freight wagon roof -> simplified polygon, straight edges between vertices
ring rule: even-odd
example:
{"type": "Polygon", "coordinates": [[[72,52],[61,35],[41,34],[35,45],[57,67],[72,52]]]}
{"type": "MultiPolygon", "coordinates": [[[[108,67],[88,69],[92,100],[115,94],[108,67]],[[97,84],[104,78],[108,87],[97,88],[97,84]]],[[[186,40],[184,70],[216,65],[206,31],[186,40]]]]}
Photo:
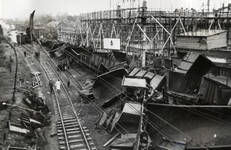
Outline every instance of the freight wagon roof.
{"type": "Polygon", "coordinates": [[[137,103],[125,103],[122,113],[125,113],[135,115],[140,115],[141,109],[141,104],[137,103]]]}
{"type": "Polygon", "coordinates": [[[122,85],[122,86],[127,87],[133,87],[142,88],[146,88],[147,87],[147,83],[145,79],[131,78],[125,78],[127,77],[123,78],[122,85]]]}
{"type": "MultiPolygon", "coordinates": [[[[151,72],[144,70],[140,68],[134,68],[128,75],[128,77],[133,78],[135,77],[134,81],[135,80],[138,78],[138,80],[141,79],[149,79],[150,83],[149,83],[151,87],[155,90],[156,90],[163,80],[164,78],[164,76],[161,76],[151,72]]],[[[138,82],[137,83],[138,85],[138,82]]]]}
{"type": "Polygon", "coordinates": [[[177,68],[176,72],[187,74],[195,75],[198,76],[202,76],[206,74],[214,65],[212,61],[206,57],[206,56],[195,53],[188,53],[182,60],[180,64],[177,68]]]}

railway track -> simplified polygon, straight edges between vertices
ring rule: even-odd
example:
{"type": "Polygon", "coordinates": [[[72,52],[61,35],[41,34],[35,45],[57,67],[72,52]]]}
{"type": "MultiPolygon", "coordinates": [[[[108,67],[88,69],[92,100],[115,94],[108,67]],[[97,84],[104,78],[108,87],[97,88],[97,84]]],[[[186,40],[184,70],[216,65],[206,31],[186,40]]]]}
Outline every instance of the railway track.
{"type": "MultiPolygon", "coordinates": [[[[68,92],[66,88],[62,82],[61,83],[61,87],[59,92],[55,91],[54,93],[55,101],[55,113],[58,119],[57,124],[56,122],[57,128],[57,134],[59,142],[59,148],[62,150],[95,150],[97,149],[90,135],[89,129],[85,128],[87,127],[82,126],[75,109],[68,92]]],[[[46,74],[49,80],[55,81],[59,80],[62,81],[52,65],[52,60],[46,59],[46,60],[41,57],[40,58],[40,63],[46,74]]],[[[31,53],[32,52],[28,51],[31,47],[27,45],[27,46],[24,47],[27,51],[31,53]]]]}

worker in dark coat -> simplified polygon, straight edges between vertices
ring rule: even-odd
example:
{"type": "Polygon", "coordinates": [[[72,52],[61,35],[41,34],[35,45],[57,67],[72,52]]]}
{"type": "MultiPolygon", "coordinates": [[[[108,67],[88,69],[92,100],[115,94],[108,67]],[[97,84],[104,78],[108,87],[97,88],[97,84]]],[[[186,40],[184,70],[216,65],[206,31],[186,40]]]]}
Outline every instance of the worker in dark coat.
{"type": "Polygon", "coordinates": [[[52,80],[49,81],[50,93],[54,93],[53,87],[53,83],[52,80]]]}
{"type": "Polygon", "coordinates": [[[70,77],[67,82],[67,86],[69,89],[70,85],[70,77]]]}
{"type": "Polygon", "coordinates": [[[137,89],[134,93],[135,99],[136,101],[141,102],[143,101],[144,94],[142,90],[141,89],[137,89]]]}

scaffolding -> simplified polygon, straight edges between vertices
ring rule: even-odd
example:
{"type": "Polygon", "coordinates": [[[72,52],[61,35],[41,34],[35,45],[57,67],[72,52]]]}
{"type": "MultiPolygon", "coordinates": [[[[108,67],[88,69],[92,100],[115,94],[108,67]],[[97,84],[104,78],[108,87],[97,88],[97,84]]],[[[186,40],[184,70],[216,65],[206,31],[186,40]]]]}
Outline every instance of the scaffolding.
{"type": "Polygon", "coordinates": [[[168,56],[176,51],[174,46],[175,44],[177,35],[191,31],[220,29],[228,31],[227,42],[230,43],[230,5],[211,13],[198,12],[187,10],[180,10],[172,12],[158,11],[148,10],[146,6],[135,8],[129,8],[123,9],[119,7],[115,10],[111,10],[87,13],[79,15],[80,23],[75,29],[64,29],[66,28],[59,29],[59,40],[75,45],[91,46],[95,51],[104,49],[103,46],[103,38],[119,38],[121,42],[121,51],[128,53],[137,53],[141,55],[143,51],[154,53],[158,55],[160,54],[164,54],[168,56]]]}

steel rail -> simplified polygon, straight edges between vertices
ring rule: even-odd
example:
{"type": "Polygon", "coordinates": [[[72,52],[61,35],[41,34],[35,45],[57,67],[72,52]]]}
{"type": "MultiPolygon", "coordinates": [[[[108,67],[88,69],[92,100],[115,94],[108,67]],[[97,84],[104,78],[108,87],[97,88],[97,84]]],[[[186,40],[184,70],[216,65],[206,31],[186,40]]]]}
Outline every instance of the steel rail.
{"type": "MultiPolygon", "coordinates": [[[[87,149],[91,150],[91,148],[89,144],[86,136],[84,132],[84,130],[81,124],[77,114],[74,108],[74,106],[69,95],[67,90],[62,81],[61,84],[65,92],[68,99],[68,101],[71,106],[71,108],[77,121],[81,131],[83,137],[86,145],[87,147],[87,149]]],[[[50,67],[56,75],[60,80],[61,82],[62,80],[58,75],[54,69],[53,67],[50,67]]],[[[42,66],[42,62],[45,61],[44,59],[40,58],[40,63],[42,66]]],[[[64,126],[63,119],[64,118],[61,118],[63,126],[63,130],[65,128],[64,126]]],[[[59,105],[60,116],[62,116],[61,110],[59,105]]],[[[54,95],[56,95],[56,99],[58,99],[57,94],[54,95]]],[[[47,61],[46,63],[48,64],[47,61]]],[[[65,130],[64,132],[66,132],[65,130]]]]}
{"type": "MultiPolygon", "coordinates": [[[[92,149],[89,143],[92,141],[89,141],[88,143],[88,139],[85,133],[84,128],[83,128],[76,112],[73,104],[70,97],[68,92],[66,88],[63,83],[62,81],[61,84],[61,85],[64,92],[66,96],[68,102],[71,107],[71,109],[73,113],[79,127],[80,128],[81,134],[85,143],[85,145],[88,150],[95,149],[97,148],[95,146],[91,146],[93,147],[92,149]]],[[[51,66],[51,63],[49,63],[44,59],[40,56],[40,61],[38,61],[42,67],[46,74],[49,80],[51,79],[54,80],[60,79],[61,82],[62,80],[59,76],[57,72],[57,71],[54,70],[54,67],[51,66]],[[53,75],[52,73],[53,71],[53,75]]],[[[58,110],[58,111],[60,118],[65,139],[67,149],[70,150],[71,150],[71,147],[69,143],[68,139],[67,130],[66,132],[65,126],[63,114],[60,104],[59,99],[61,99],[62,98],[58,97],[57,93],[55,91],[55,98],[58,110]]],[[[48,59],[55,65],[56,65],[54,61],[50,58],[48,59]]],[[[29,53],[33,54],[33,53],[29,51],[26,47],[24,47],[29,53]]],[[[46,54],[47,56],[47,53],[48,52],[44,51],[46,54]]],[[[27,45],[27,46],[31,48],[31,47],[27,45]]]]}

